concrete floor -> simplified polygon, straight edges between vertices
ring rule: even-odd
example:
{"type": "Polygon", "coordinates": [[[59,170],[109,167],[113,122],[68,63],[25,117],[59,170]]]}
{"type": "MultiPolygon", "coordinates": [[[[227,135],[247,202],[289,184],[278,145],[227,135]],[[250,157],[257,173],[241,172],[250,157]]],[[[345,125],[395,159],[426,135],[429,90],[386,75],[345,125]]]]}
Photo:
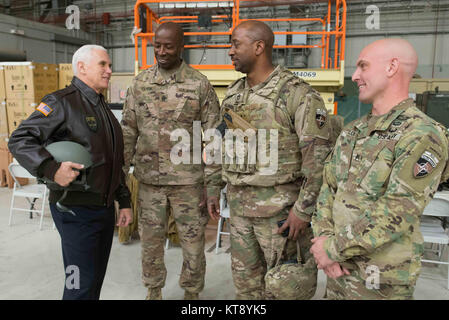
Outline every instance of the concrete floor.
{"type": "MultiPolygon", "coordinates": [[[[42,299],[59,300],[62,296],[64,281],[64,273],[59,233],[52,229],[52,219],[47,205],[43,231],[38,229],[39,219],[29,219],[27,213],[18,212],[14,214],[13,226],[8,226],[9,209],[12,190],[7,188],[0,188],[0,300],[42,299]]],[[[107,272],[102,290],[101,299],[120,300],[143,300],[146,295],[146,289],[141,283],[140,241],[134,241],[129,244],[120,244],[115,234],[107,272]]],[[[215,254],[216,226],[209,225],[206,232],[206,252],[207,266],[206,279],[204,291],[200,294],[200,298],[206,300],[233,300],[235,295],[230,266],[229,241],[228,236],[223,236],[223,247],[219,249],[219,253],[215,254]]],[[[423,269],[415,291],[415,298],[420,300],[437,299],[445,300],[449,299],[449,291],[447,287],[447,267],[426,264],[423,269]]],[[[162,292],[164,299],[170,300],[182,299],[184,293],[178,284],[179,275],[181,267],[182,253],[180,248],[172,246],[166,251],[165,260],[168,272],[166,284],[162,292]]],[[[325,289],[326,277],[320,270],[318,278],[318,286],[314,299],[322,299],[325,289]]]]}

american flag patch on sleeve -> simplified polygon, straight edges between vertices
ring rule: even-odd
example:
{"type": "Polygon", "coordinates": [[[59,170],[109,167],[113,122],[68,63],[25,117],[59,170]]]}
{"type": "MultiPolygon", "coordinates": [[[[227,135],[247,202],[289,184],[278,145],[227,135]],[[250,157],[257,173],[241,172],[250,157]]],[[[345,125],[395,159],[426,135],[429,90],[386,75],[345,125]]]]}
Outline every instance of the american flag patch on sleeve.
{"type": "Polygon", "coordinates": [[[38,111],[39,111],[46,116],[47,116],[54,110],[52,109],[46,104],[42,102],[41,102],[37,108],[35,109],[38,111]]]}

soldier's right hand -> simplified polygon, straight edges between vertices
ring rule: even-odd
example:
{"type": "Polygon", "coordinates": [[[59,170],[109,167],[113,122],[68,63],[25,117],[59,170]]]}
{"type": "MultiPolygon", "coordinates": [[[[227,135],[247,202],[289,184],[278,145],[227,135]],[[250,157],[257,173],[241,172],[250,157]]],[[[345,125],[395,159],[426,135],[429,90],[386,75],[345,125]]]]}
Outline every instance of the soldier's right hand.
{"type": "Polygon", "coordinates": [[[85,167],[81,164],[75,163],[69,161],[67,162],[62,162],[59,168],[56,172],[54,177],[54,181],[61,186],[64,187],[68,186],[79,174],[79,170],[83,169],[85,167]]]}
{"type": "Polygon", "coordinates": [[[293,211],[293,208],[291,208],[287,219],[285,223],[278,230],[278,234],[283,234],[281,233],[289,227],[289,231],[288,238],[294,240],[298,238],[299,234],[302,234],[308,226],[309,224],[308,222],[304,221],[296,216],[293,211]]]}

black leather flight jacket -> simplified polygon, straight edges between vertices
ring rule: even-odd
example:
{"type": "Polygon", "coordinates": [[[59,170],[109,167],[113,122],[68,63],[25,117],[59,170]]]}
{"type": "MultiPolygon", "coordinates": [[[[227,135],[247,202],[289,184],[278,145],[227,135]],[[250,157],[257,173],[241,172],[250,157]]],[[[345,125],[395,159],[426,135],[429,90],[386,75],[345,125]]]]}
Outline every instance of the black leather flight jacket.
{"type": "MultiPolygon", "coordinates": [[[[43,146],[59,141],[71,141],[81,144],[88,150],[92,157],[93,165],[88,171],[87,182],[90,188],[86,191],[69,191],[66,197],[61,203],[67,206],[112,206],[114,200],[118,200],[120,208],[130,208],[130,194],[126,184],[125,175],[122,169],[123,163],[123,137],[120,124],[105,103],[103,95],[97,93],[77,77],[73,77],[71,85],[66,88],[45,96],[41,102],[47,105],[43,112],[37,110],[32,113],[28,119],[24,120],[12,134],[9,140],[8,146],[11,152],[20,164],[36,177],[45,177],[54,181],[54,176],[60,165],[43,146]]],[[[63,191],[50,190],[49,203],[55,203],[61,198],[63,191]]]]}

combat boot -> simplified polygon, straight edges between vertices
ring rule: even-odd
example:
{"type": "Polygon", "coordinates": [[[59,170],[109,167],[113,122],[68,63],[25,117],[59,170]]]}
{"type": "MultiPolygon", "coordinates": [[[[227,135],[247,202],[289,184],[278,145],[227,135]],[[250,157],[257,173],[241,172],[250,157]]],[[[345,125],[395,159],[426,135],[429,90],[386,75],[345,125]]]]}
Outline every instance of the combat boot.
{"type": "Polygon", "coordinates": [[[184,300],[199,300],[199,295],[198,293],[194,293],[187,291],[185,291],[184,298],[184,300]]]}
{"type": "Polygon", "coordinates": [[[148,293],[146,299],[147,300],[162,300],[162,297],[161,288],[148,288],[148,293]]]}

